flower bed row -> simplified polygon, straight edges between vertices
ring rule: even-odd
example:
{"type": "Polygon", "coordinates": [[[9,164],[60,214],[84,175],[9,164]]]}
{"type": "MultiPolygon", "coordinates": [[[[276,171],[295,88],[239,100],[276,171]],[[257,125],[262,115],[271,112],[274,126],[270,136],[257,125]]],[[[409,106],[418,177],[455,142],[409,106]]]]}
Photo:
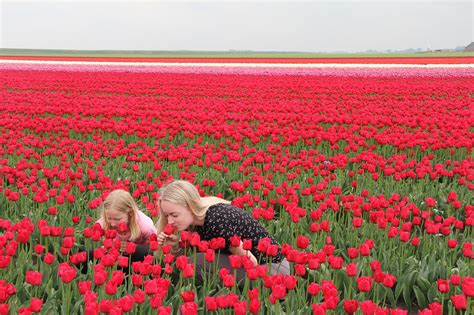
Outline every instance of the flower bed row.
{"type": "Polygon", "coordinates": [[[0,61],[0,70],[31,71],[89,72],[101,72],[105,73],[120,72],[155,73],[173,73],[210,74],[220,75],[224,74],[245,75],[292,76],[331,76],[344,77],[348,76],[355,77],[432,77],[474,77],[474,67],[465,64],[461,65],[422,65],[374,64],[370,65],[360,64],[308,64],[304,65],[290,64],[282,64],[278,65],[264,64],[198,63],[191,64],[181,63],[159,63],[117,62],[43,61],[0,61]]]}
{"type": "Polygon", "coordinates": [[[256,64],[263,63],[280,64],[284,63],[291,64],[474,64],[474,57],[471,56],[443,57],[377,57],[323,58],[182,58],[178,57],[156,58],[150,58],[142,57],[138,58],[128,57],[79,57],[57,56],[0,56],[0,60],[36,60],[59,61],[82,61],[105,62],[139,62],[146,63],[153,62],[176,63],[241,63],[256,64]]]}

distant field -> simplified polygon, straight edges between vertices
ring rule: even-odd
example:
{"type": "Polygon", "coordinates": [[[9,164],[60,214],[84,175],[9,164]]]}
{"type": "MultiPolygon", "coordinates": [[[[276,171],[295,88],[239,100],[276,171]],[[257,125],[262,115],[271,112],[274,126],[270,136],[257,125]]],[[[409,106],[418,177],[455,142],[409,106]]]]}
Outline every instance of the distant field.
{"type": "Polygon", "coordinates": [[[474,58],[470,57],[454,56],[435,57],[431,56],[407,57],[338,57],[309,58],[289,57],[285,58],[269,57],[259,57],[255,58],[247,57],[218,57],[214,58],[204,57],[115,57],[61,56],[0,56],[0,62],[5,63],[11,62],[16,63],[60,63],[75,63],[86,64],[99,62],[102,64],[147,64],[151,65],[166,64],[188,64],[199,65],[206,64],[210,66],[215,65],[243,64],[252,65],[275,65],[279,64],[288,65],[320,65],[324,64],[329,65],[338,64],[343,65],[373,65],[377,64],[394,65],[470,65],[474,64],[474,58]]]}
{"type": "Polygon", "coordinates": [[[12,49],[4,48],[0,50],[0,56],[51,56],[74,57],[97,57],[152,58],[346,58],[361,57],[365,58],[388,57],[463,57],[474,56],[474,53],[454,52],[438,52],[406,53],[334,53],[283,52],[225,51],[224,52],[206,51],[109,51],[105,50],[101,51],[87,50],[53,50],[31,49],[12,49]]]}

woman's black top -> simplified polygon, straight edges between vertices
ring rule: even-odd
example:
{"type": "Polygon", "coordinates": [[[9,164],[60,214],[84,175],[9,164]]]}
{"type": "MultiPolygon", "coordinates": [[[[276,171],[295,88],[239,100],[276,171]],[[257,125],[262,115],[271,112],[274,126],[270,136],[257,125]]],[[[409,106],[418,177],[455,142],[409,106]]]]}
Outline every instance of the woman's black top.
{"type": "Polygon", "coordinates": [[[280,263],[283,259],[280,249],[280,244],[267,232],[263,226],[248,213],[240,208],[230,204],[219,203],[211,206],[207,210],[203,226],[196,226],[196,231],[200,236],[201,240],[209,240],[220,237],[224,238],[226,242],[226,250],[230,245],[230,238],[234,236],[239,236],[242,240],[252,240],[252,253],[261,264],[266,263],[269,257],[264,253],[259,252],[257,248],[259,241],[265,237],[270,239],[270,243],[278,246],[278,251],[276,255],[271,258],[272,263],[280,263]]]}

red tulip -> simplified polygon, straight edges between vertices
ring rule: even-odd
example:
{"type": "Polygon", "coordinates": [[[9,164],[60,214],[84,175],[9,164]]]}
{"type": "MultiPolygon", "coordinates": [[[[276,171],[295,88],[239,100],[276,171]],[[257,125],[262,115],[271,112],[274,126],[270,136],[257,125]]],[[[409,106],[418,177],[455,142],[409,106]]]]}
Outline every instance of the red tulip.
{"type": "Polygon", "coordinates": [[[253,249],[252,240],[248,239],[244,240],[243,241],[242,248],[245,250],[251,250],[253,249]]]}
{"type": "Polygon", "coordinates": [[[58,274],[62,282],[66,283],[70,283],[71,281],[75,279],[77,273],[77,269],[76,268],[71,266],[66,262],[67,263],[61,263],[59,266],[58,270],[58,274]]]}
{"type": "Polygon", "coordinates": [[[447,243],[449,248],[456,248],[457,244],[457,240],[453,239],[449,239],[447,243]]]}
{"type": "Polygon", "coordinates": [[[286,275],[284,278],[284,283],[285,287],[289,290],[292,290],[296,288],[297,278],[291,275],[286,275]]]}
{"type": "Polygon", "coordinates": [[[370,300],[365,300],[367,301],[360,302],[359,305],[364,315],[374,314],[377,308],[377,306],[374,302],[370,300]]]}
{"type": "Polygon", "coordinates": [[[92,281],[79,281],[78,284],[79,293],[82,295],[83,295],[87,292],[91,290],[92,281]]]}
{"type": "Polygon", "coordinates": [[[186,278],[192,278],[194,275],[194,265],[192,264],[187,264],[185,268],[183,270],[183,277],[186,278]]]}
{"type": "Polygon", "coordinates": [[[240,268],[242,267],[242,263],[241,256],[235,255],[229,255],[228,257],[231,268],[236,269],[240,268]]]}
{"type": "Polygon", "coordinates": [[[315,315],[326,315],[326,305],[324,304],[317,304],[313,303],[312,305],[313,313],[315,315]]]}
{"type": "Polygon", "coordinates": [[[361,218],[353,218],[352,221],[353,227],[357,228],[361,227],[363,223],[363,219],[361,218]]]}
{"type": "Polygon", "coordinates": [[[426,198],[425,199],[425,203],[427,207],[435,207],[437,202],[436,199],[428,197],[426,198]]]}
{"type": "Polygon", "coordinates": [[[218,307],[215,297],[211,297],[207,296],[205,297],[205,301],[206,309],[209,311],[216,311],[218,307]]]}
{"type": "Polygon", "coordinates": [[[119,222],[121,223],[118,223],[117,227],[117,231],[122,234],[127,233],[128,231],[128,227],[127,223],[123,222],[119,222]]]}
{"type": "Polygon", "coordinates": [[[32,298],[30,304],[29,308],[31,312],[36,313],[40,312],[42,308],[43,303],[42,299],[36,298],[32,298]]]}
{"type": "Polygon", "coordinates": [[[230,274],[225,276],[224,276],[223,280],[223,284],[224,286],[230,288],[228,287],[233,287],[235,284],[234,276],[230,274]]]}
{"type": "Polygon", "coordinates": [[[437,280],[438,291],[442,293],[444,293],[449,292],[450,288],[449,289],[449,284],[448,280],[438,279],[440,280],[437,280]]]}
{"type": "Polygon", "coordinates": [[[126,250],[127,254],[131,255],[131,254],[135,253],[137,245],[135,243],[131,242],[127,242],[126,246],[126,250]]]}
{"type": "Polygon", "coordinates": [[[357,310],[358,306],[358,302],[355,300],[345,300],[343,303],[343,307],[345,312],[348,314],[354,314],[357,310]]]}
{"type": "Polygon", "coordinates": [[[326,298],[325,299],[325,305],[327,309],[332,309],[332,310],[336,309],[337,306],[339,302],[339,298],[336,296],[330,296],[326,298]]]}
{"type": "Polygon", "coordinates": [[[431,310],[432,314],[433,315],[442,315],[442,306],[441,304],[437,302],[432,302],[434,303],[429,304],[429,309],[431,310]]]}
{"type": "Polygon", "coordinates": [[[241,241],[240,237],[235,235],[235,236],[230,237],[230,246],[235,247],[239,247],[241,243],[241,241]]]}
{"type": "Polygon", "coordinates": [[[331,268],[336,269],[341,269],[343,264],[343,259],[342,257],[334,256],[330,256],[328,259],[329,265],[330,263],[331,268]]]}
{"type": "Polygon", "coordinates": [[[320,292],[321,288],[317,283],[313,282],[311,282],[308,287],[308,294],[312,296],[314,296],[318,294],[320,292]]]}
{"type": "Polygon", "coordinates": [[[135,301],[135,303],[139,304],[143,304],[146,298],[146,293],[139,289],[136,289],[133,295],[133,297],[135,301]]]}
{"type": "Polygon", "coordinates": [[[296,244],[298,248],[305,249],[307,248],[310,242],[309,238],[308,238],[304,236],[298,235],[296,239],[296,244]]]}
{"type": "Polygon", "coordinates": [[[9,313],[9,304],[0,304],[0,315],[8,315],[9,313]]]}
{"type": "Polygon", "coordinates": [[[372,284],[372,279],[371,277],[363,276],[356,279],[359,291],[364,292],[369,292],[371,288],[372,284]]]}
{"type": "Polygon", "coordinates": [[[354,259],[358,257],[359,253],[357,249],[358,248],[348,248],[348,252],[349,258],[354,259]]]}
{"type": "Polygon", "coordinates": [[[271,287],[272,291],[271,295],[277,299],[283,299],[285,298],[287,293],[286,290],[285,286],[278,284],[275,285],[271,287]]]}
{"type": "Polygon", "coordinates": [[[27,271],[25,277],[25,282],[33,286],[37,286],[41,284],[42,282],[42,274],[41,272],[31,271],[27,271]]]}
{"type": "Polygon", "coordinates": [[[346,272],[347,276],[352,277],[356,276],[357,274],[357,264],[355,263],[351,263],[347,265],[346,266],[346,272]]]}
{"type": "Polygon", "coordinates": [[[167,224],[164,229],[163,232],[168,235],[170,235],[174,234],[175,230],[176,229],[174,225],[170,224],[167,224]]]}
{"type": "Polygon", "coordinates": [[[465,295],[461,294],[459,295],[452,295],[450,298],[453,305],[456,310],[463,310],[467,309],[467,300],[465,295]]]}
{"type": "Polygon", "coordinates": [[[312,270],[316,270],[320,268],[320,263],[318,258],[313,258],[315,259],[309,259],[308,264],[308,268],[312,270]]]}
{"type": "Polygon", "coordinates": [[[107,281],[107,282],[105,286],[105,292],[109,295],[115,295],[115,294],[117,290],[117,283],[116,285],[115,281],[107,281]]]}
{"type": "Polygon", "coordinates": [[[113,307],[114,306],[112,301],[104,299],[105,300],[101,300],[99,304],[99,308],[100,312],[105,313],[110,313],[113,307]]]}
{"type": "Polygon", "coordinates": [[[366,244],[363,244],[359,245],[359,251],[361,256],[369,256],[370,254],[370,247],[366,244]]]}
{"type": "Polygon", "coordinates": [[[468,276],[463,279],[461,287],[464,294],[469,297],[473,297],[474,295],[474,277],[468,276]]]}
{"type": "Polygon", "coordinates": [[[95,271],[94,274],[94,278],[93,280],[95,285],[98,286],[99,286],[105,283],[107,279],[107,272],[103,271],[95,271]]]}
{"type": "Polygon", "coordinates": [[[465,257],[472,258],[474,257],[473,253],[472,244],[473,243],[467,242],[463,244],[462,252],[465,257]]]}
{"type": "Polygon", "coordinates": [[[45,248],[46,247],[40,244],[36,245],[34,247],[34,252],[39,255],[43,254],[45,248]]]}
{"type": "Polygon", "coordinates": [[[249,312],[254,315],[259,314],[260,309],[261,305],[258,299],[252,299],[249,303],[249,312]]]}
{"type": "Polygon", "coordinates": [[[195,298],[195,293],[192,291],[185,291],[180,294],[182,295],[180,295],[183,300],[183,302],[193,302],[195,298]]]}
{"type": "Polygon", "coordinates": [[[47,252],[43,258],[43,261],[47,264],[51,264],[53,263],[55,258],[54,255],[48,252],[48,254],[47,252]]]}
{"type": "Polygon", "coordinates": [[[123,312],[128,312],[132,310],[134,305],[134,298],[130,295],[126,295],[124,296],[118,300],[118,304],[123,312]]]}
{"type": "Polygon", "coordinates": [[[306,266],[301,264],[297,264],[293,266],[295,273],[298,276],[304,276],[306,273],[306,266]]]}
{"type": "Polygon", "coordinates": [[[454,274],[450,276],[449,283],[452,285],[456,286],[461,284],[461,277],[459,275],[455,274],[454,274]]]}
{"type": "Polygon", "coordinates": [[[186,302],[180,306],[180,314],[187,315],[193,315],[197,314],[198,306],[195,302],[186,302]]]}
{"type": "Polygon", "coordinates": [[[243,315],[247,314],[247,308],[246,301],[241,301],[243,302],[236,302],[233,304],[234,314],[237,315],[243,315]]]}
{"type": "Polygon", "coordinates": [[[160,315],[170,315],[172,311],[172,307],[170,306],[160,306],[159,305],[157,314],[160,315]]]}

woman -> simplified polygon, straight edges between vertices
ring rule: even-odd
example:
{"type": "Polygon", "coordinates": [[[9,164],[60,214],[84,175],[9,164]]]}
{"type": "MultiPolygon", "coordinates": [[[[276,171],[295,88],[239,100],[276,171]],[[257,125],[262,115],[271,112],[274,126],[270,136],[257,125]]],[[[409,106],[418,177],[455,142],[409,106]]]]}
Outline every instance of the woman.
{"type": "MultiPolygon", "coordinates": [[[[290,274],[289,262],[281,254],[278,242],[272,237],[268,233],[253,217],[243,210],[235,206],[231,205],[229,201],[215,197],[201,197],[195,186],[187,181],[177,180],[161,188],[158,202],[160,217],[157,226],[159,243],[172,246],[173,251],[179,251],[179,237],[174,234],[166,234],[164,230],[166,225],[170,224],[178,231],[193,230],[199,234],[201,240],[208,240],[221,237],[225,239],[225,249],[217,259],[219,263],[218,269],[223,268],[230,269],[229,255],[248,256],[253,265],[266,264],[271,260],[271,274],[290,274]],[[277,245],[278,249],[274,256],[268,256],[258,250],[259,242],[264,239],[268,240],[269,244],[277,245]],[[231,238],[238,236],[242,240],[238,246],[231,246],[231,238]],[[245,250],[242,241],[251,240],[251,250],[245,250]]],[[[201,270],[210,270],[205,265],[204,253],[198,253],[196,259],[196,270],[200,274],[201,270]]],[[[246,275],[241,267],[237,274],[237,281],[242,280],[246,275]]]]}

